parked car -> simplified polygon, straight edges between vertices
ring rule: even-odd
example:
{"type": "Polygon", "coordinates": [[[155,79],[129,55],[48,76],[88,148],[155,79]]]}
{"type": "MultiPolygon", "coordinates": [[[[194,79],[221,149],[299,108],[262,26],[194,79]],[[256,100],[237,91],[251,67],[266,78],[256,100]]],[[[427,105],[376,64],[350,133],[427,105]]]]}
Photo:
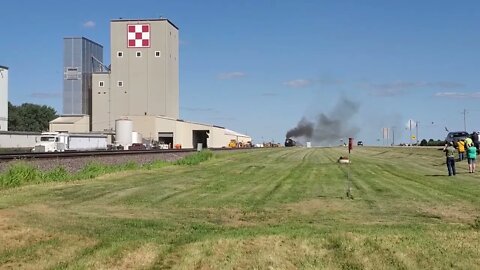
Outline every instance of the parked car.
{"type": "Polygon", "coordinates": [[[451,142],[455,143],[463,139],[463,140],[470,136],[470,134],[468,132],[464,131],[456,131],[454,132],[449,132],[445,140],[446,143],[450,143],[451,142]]]}
{"type": "Polygon", "coordinates": [[[363,141],[358,141],[357,144],[357,146],[363,146],[363,141]]]}
{"type": "Polygon", "coordinates": [[[132,150],[146,150],[146,146],[144,144],[140,143],[134,143],[127,149],[132,150]]]}

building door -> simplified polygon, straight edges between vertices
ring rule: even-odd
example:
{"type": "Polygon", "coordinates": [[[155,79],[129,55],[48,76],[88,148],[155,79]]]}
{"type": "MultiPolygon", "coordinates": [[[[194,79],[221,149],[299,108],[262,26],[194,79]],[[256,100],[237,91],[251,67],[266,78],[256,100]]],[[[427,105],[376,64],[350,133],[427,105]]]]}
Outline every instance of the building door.
{"type": "Polygon", "coordinates": [[[159,147],[162,148],[172,148],[173,146],[173,141],[174,137],[173,132],[159,132],[158,135],[158,139],[159,147]]]}
{"type": "Polygon", "coordinates": [[[192,139],[193,137],[193,148],[196,149],[197,149],[199,143],[203,144],[202,145],[202,148],[208,148],[207,141],[207,140],[209,137],[209,130],[192,130],[193,134],[192,139]]]}

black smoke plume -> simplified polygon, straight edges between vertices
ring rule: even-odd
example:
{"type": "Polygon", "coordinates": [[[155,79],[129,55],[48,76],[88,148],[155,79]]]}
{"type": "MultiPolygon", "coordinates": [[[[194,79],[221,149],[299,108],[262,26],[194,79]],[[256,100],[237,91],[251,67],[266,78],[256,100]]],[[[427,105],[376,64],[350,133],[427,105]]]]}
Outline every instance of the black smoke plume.
{"type": "Polygon", "coordinates": [[[289,130],[286,134],[286,138],[294,138],[297,140],[311,141],[316,144],[335,144],[339,143],[340,139],[345,139],[349,137],[355,137],[360,130],[359,128],[350,123],[352,119],[359,109],[359,104],[356,103],[345,98],[341,98],[330,114],[320,113],[315,117],[315,121],[309,121],[306,117],[302,117],[297,126],[289,130]]]}
{"type": "Polygon", "coordinates": [[[306,137],[311,138],[313,133],[314,127],[313,123],[309,122],[304,116],[297,125],[298,126],[288,131],[286,135],[287,138],[291,138],[306,137]]]}

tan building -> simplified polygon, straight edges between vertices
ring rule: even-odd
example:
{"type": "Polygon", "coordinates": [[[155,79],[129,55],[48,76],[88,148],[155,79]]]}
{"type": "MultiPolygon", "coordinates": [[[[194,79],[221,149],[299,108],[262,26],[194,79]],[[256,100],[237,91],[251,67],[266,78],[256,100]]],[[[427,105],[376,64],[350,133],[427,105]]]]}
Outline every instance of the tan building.
{"type": "MultiPolygon", "coordinates": [[[[111,65],[108,71],[92,73],[92,98],[91,131],[114,134],[116,126],[116,121],[120,119],[132,120],[132,133],[140,133],[145,141],[157,142],[173,146],[177,144],[185,148],[196,148],[200,142],[202,147],[219,148],[228,146],[231,139],[244,143],[252,141],[250,137],[215,125],[203,124],[179,120],[179,45],[178,28],[167,19],[154,19],[150,20],[111,20],[111,65]]],[[[85,128],[87,119],[77,115],[70,118],[63,116],[50,122],[50,131],[61,131],[78,132],[85,128]]],[[[122,131],[117,134],[121,137],[127,137],[122,131]]]]}
{"type": "Polygon", "coordinates": [[[77,133],[81,133],[90,132],[89,128],[90,118],[88,115],[63,115],[49,122],[49,132],[62,132],[77,133]]]}
{"type": "Polygon", "coordinates": [[[93,74],[92,87],[92,131],[99,131],[112,130],[115,126],[115,120],[125,116],[164,116],[174,118],[179,118],[179,99],[178,28],[167,19],[156,19],[152,20],[111,20],[111,72],[93,74]]]}
{"type": "Polygon", "coordinates": [[[227,147],[231,139],[243,143],[251,142],[251,137],[247,135],[242,134],[226,129],[226,128],[213,125],[191,122],[160,116],[131,116],[127,118],[133,122],[133,130],[142,134],[145,139],[157,141],[161,143],[174,145],[179,144],[184,148],[196,148],[198,143],[202,143],[202,147],[217,148],[227,147]]]}

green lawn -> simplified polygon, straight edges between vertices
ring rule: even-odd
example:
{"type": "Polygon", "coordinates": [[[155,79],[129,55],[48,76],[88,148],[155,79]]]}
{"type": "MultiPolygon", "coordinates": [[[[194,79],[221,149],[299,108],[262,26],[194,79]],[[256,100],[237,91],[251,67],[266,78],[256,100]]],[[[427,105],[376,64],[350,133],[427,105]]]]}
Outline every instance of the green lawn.
{"type": "Polygon", "coordinates": [[[382,148],[360,147],[353,150],[350,165],[340,165],[335,161],[347,152],[345,147],[332,148],[280,148],[219,152],[209,160],[196,165],[171,165],[149,170],[141,169],[116,173],[82,181],[46,183],[0,190],[0,269],[126,269],[364,269],[478,269],[480,262],[480,171],[476,174],[468,174],[466,162],[457,163],[458,173],[457,177],[448,177],[442,151],[431,148],[382,148]],[[350,180],[354,199],[348,199],[345,194],[350,180]]]}

